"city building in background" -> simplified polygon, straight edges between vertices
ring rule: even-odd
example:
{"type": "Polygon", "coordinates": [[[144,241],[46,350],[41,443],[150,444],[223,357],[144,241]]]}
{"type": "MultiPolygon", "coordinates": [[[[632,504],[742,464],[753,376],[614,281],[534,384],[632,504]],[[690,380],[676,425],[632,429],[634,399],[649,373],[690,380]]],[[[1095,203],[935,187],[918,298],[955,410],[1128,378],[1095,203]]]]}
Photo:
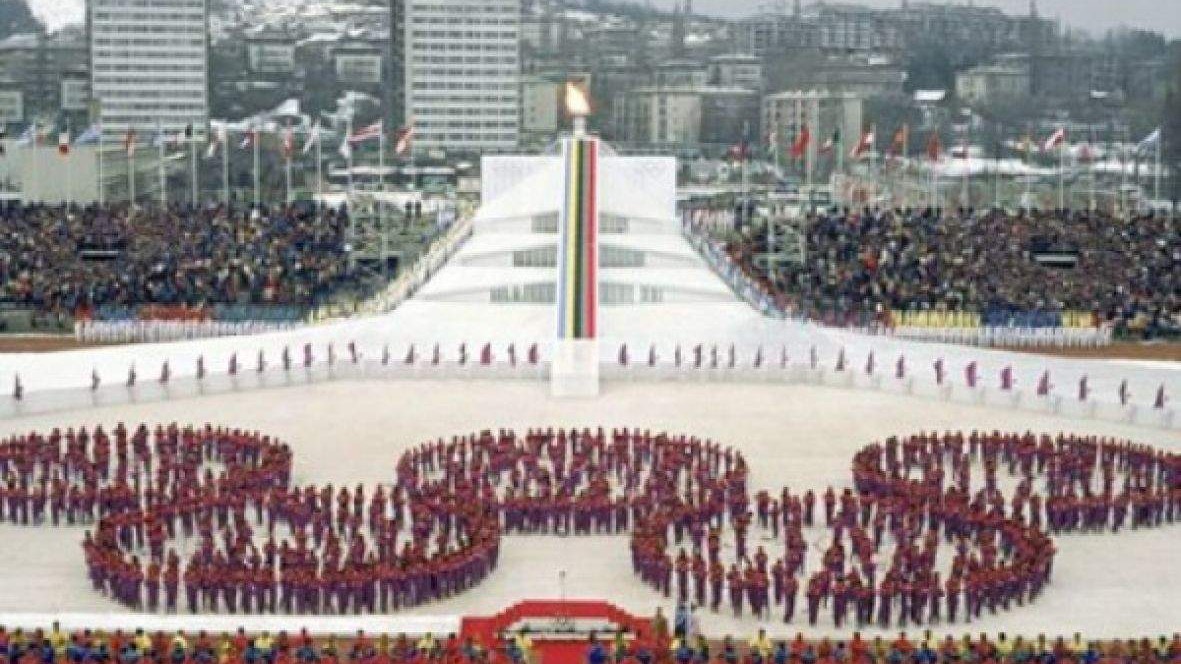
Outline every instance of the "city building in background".
{"type": "Polygon", "coordinates": [[[155,0],[131,3],[124,0],[87,0],[91,89],[103,131],[110,138],[122,137],[130,130],[145,134],[156,131],[157,126],[168,132],[180,131],[189,126],[199,134],[204,134],[209,119],[208,68],[209,25],[207,0],[155,0]]]}
{"type": "Polygon", "coordinates": [[[815,165],[819,165],[818,158],[826,142],[831,144],[832,157],[830,166],[841,160],[837,151],[845,150],[855,144],[864,127],[863,100],[853,93],[822,90],[786,90],[767,95],[762,99],[762,144],[775,144],[781,152],[787,152],[806,124],[810,138],[806,145],[806,159],[815,165]]]}
{"type": "Polygon", "coordinates": [[[520,132],[521,93],[520,29],[521,0],[406,0],[405,33],[405,117],[414,126],[415,149],[487,152],[510,150],[517,146],[520,132]]]}
{"type": "Polygon", "coordinates": [[[81,29],[71,28],[48,34],[41,32],[15,34],[0,42],[0,79],[6,96],[4,122],[57,121],[64,113],[68,122],[84,123],[89,94],[86,42],[81,29]],[[19,96],[20,115],[13,117],[14,101],[19,96]]]}

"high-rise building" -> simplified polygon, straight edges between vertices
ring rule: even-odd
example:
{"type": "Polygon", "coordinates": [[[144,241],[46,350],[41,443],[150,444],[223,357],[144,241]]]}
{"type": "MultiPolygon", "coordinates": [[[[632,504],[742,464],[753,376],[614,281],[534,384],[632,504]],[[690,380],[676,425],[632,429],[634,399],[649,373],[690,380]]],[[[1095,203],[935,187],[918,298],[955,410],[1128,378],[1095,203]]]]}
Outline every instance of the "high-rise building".
{"type": "Polygon", "coordinates": [[[404,85],[406,122],[413,125],[415,150],[437,149],[482,152],[508,151],[517,147],[519,137],[521,80],[520,44],[521,0],[405,0],[405,70],[404,85]]]}
{"type": "Polygon", "coordinates": [[[87,19],[91,73],[91,89],[105,134],[110,137],[121,136],[132,128],[141,136],[153,134],[158,126],[167,132],[176,132],[191,124],[198,134],[205,133],[208,122],[208,0],[87,0],[87,19]]]}

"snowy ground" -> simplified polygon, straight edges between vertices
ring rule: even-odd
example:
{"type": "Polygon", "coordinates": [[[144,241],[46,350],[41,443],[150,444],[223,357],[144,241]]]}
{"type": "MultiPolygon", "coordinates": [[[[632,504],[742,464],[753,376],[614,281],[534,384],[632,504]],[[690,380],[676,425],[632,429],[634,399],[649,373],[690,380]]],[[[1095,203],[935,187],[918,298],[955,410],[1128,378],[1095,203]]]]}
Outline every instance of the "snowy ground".
{"type": "MultiPolygon", "coordinates": [[[[1174,431],[940,402],[879,392],[798,385],[608,382],[601,398],[587,401],[558,401],[547,397],[547,384],[537,381],[416,380],[409,381],[345,381],[0,420],[0,434],[59,426],[125,421],[215,423],[255,428],[279,435],[295,447],[297,481],[380,482],[390,478],[395,457],[407,446],[430,438],[496,427],[627,425],[712,437],[742,450],[753,463],[751,488],[789,486],[797,489],[847,483],[850,457],[859,446],[888,434],[947,428],[1085,432],[1121,436],[1181,451],[1181,437],[1174,431]]],[[[1172,569],[1181,557],[1180,528],[1110,535],[1061,537],[1053,585],[1032,607],[1018,608],[972,625],[972,631],[1058,634],[1081,630],[1092,636],[1152,636],[1181,626],[1181,576],[1172,569]]],[[[504,545],[501,567],[477,589],[452,600],[423,607],[412,613],[424,615],[492,613],[517,599],[559,597],[558,572],[567,570],[566,596],[606,598],[645,614],[664,601],[632,576],[625,537],[560,538],[510,536],[504,545]]],[[[0,526],[0,556],[8,563],[0,571],[0,614],[29,611],[123,612],[121,608],[89,590],[81,560],[80,530],[4,526],[0,526]]],[[[749,633],[756,623],[709,615],[702,622],[708,634],[749,633]]],[[[800,628],[796,624],[769,623],[771,633],[792,634],[800,628]]]]}

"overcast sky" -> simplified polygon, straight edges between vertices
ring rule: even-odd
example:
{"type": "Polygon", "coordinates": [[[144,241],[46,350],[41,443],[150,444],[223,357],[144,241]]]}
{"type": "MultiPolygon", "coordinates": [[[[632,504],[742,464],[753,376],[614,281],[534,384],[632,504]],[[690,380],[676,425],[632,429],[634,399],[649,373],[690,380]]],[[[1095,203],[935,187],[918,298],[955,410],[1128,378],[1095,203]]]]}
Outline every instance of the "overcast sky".
{"type": "MultiPolygon", "coordinates": [[[[1161,30],[1171,37],[1181,37],[1181,0],[1037,0],[1041,14],[1052,17],[1060,16],[1067,24],[1084,28],[1094,33],[1101,33],[1108,28],[1123,25],[1161,30]]],[[[65,22],[81,20],[83,0],[29,0],[36,14],[54,28],[65,22]]],[[[736,16],[753,13],[766,3],[762,0],[694,0],[694,10],[717,15],[736,16]]],[[[1028,11],[1028,0],[974,0],[977,4],[998,6],[1009,12],[1024,13],[1028,11]]],[[[877,6],[898,6],[901,0],[846,0],[877,6]]],[[[675,0],[653,0],[654,4],[671,7],[675,0]]],[[[951,0],[956,3],[966,3],[968,0],[951,0]]],[[[783,0],[787,6],[791,7],[791,0],[783,0]]]]}

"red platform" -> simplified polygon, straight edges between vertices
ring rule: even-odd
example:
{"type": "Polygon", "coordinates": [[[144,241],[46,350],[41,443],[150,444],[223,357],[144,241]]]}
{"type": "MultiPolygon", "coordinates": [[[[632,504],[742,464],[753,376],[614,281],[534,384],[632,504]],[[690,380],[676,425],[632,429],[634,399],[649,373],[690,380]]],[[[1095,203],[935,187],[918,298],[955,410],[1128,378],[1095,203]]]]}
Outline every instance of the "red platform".
{"type": "MultiPolygon", "coordinates": [[[[533,600],[520,602],[490,617],[465,617],[461,623],[461,637],[473,639],[487,647],[499,647],[509,627],[528,621],[565,621],[592,620],[610,624],[611,628],[598,636],[609,648],[615,629],[622,629],[629,639],[651,639],[651,619],[637,617],[609,603],[601,601],[567,601],[533,600]]],[[[585,661],[588,634],[571,632],[568,637],[564,634],[542,633],[533,634],[534,654],[533,664],[578,664],[585,661]]]]}

